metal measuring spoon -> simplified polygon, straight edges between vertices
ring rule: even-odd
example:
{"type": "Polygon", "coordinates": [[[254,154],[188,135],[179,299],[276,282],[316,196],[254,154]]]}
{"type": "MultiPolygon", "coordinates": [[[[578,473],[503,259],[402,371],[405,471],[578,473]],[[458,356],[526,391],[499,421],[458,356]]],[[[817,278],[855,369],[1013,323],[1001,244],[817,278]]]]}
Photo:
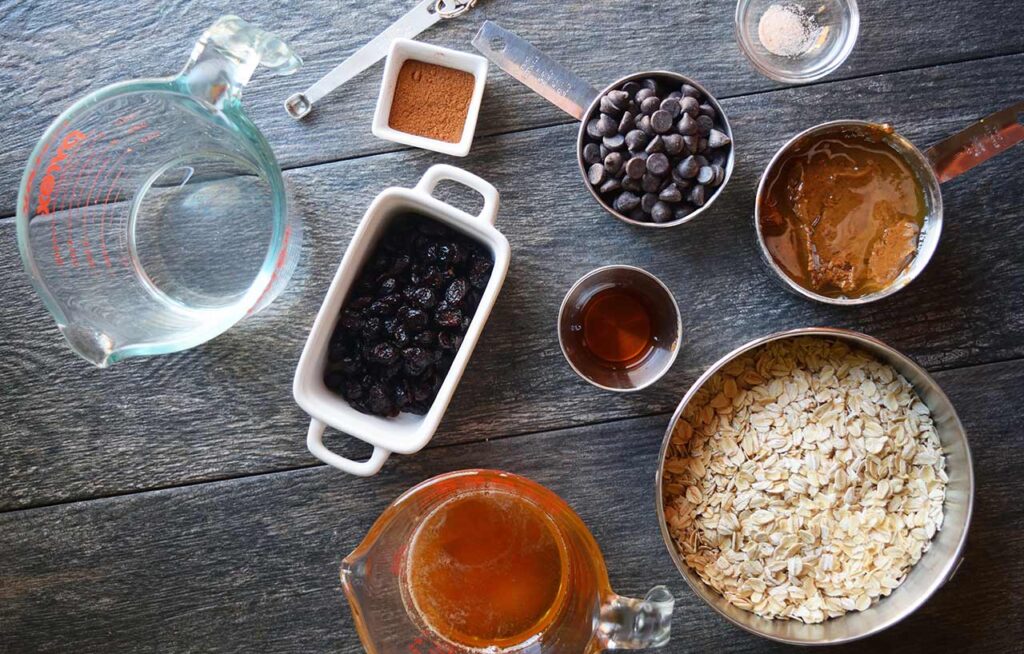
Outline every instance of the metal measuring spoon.
{"type": "Polygon", "coordinates": [[[423,0],[415,7],[311,86],[304,92],[294,94],[285,101],[284,106],[289,115],[298,120],[309,114],[314,104],[384,57],[393,41],[400,38],[413,38],[440,20],[458,17],[472,8],[478,0],[423,0]]]}

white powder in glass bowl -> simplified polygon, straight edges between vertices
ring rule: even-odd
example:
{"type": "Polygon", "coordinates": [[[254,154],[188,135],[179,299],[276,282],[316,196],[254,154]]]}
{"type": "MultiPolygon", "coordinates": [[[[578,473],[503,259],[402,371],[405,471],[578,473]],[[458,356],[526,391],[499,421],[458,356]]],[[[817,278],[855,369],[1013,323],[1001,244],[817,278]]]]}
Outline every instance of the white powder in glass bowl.
{"type": "Polygon", "coordinates": [[[797,57],[810,50],[822,31],[812,16],[808,16],[801,7],[790,4],[772,4],[761,16],[758,27],[758,36],[761,43],[770,53],[784,57],[797,57]]]}

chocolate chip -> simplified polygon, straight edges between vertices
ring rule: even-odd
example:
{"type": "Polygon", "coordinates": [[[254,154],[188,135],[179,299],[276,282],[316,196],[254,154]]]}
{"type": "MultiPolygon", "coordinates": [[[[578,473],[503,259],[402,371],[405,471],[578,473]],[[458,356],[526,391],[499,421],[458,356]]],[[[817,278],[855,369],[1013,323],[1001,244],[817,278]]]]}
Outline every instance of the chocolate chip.
{"type": "Polygon", "coordinates": [[[624,158],[622,154],[618,152],[611,152],[604,158],[604,167],[610,175],[615,175],[619,173],[624,162],[624,158]]]}
{"type": "Polygon", "coordinates": [[[682,137],[685,145],[688,151],[694,153],[699,152],[700,138],[695,135],[686,135],[682,137]]]}
{"type": "Polygon", "coordinates": [[[699,105],[699,113],[702,115],[706,115],[713,119],[717,118],[717,113],[713,107],[708,103],[704,103],[699,105]]]}
{"type": "Polygon", "coordinates": [[[656,152],[663,152],[665,149],[665,144],[663,139],[661,135],[656,135],[648,144],[645,150],[648,154],[652,154],[656,152]]]}
{"type": "Polygon", "coordinates": [[[634,100],[638,103],[642,104],[644,100],[645,100],[656,95],[655,90],[651,88],[645,86],[636,92],[634,96],[634,100]]]}
{"type": "Polygon", "coordinates": [[[635,193],[642,193],[643,191],[640,179],[636,179],[626,176],[621,179],[621,185],[623,189],[635,193]]]}
{"type": "Polygon", "coordinates": [[[663,134],[671,130],[673,125],[673,116],[667,111],[659,109],[652,114],[650,121],[652,127],[656,133],[663,134]]]}
{"type": "Polygon", "coordinates": [[[663,136],[657,137],[662,139],[664,145],[664,149],[667,154],[671,156],[681,154],[685,146],[681,136],[677,134],[672,134],[670,133],[663,136]]]}
{"type": "Polygon", "coordinates": [[[648,115],[652,114],[660,108],[660,99],[656,96],[650,96],[643,100],[640,106],[641,112],[648,115]]]}
{"type": "Polygon", "coordinates": [[[618,127],[618,132],[621,134],[625,134],[632,130],[635,124],[634,119],[634,114],[629,111],[625,111],[622,115],[618,127]]]}
{"type": "Polygon", "coordinates": [[[691,203],[699,207],[704,205],[705,201],[705,189],[703,185],[697,184],[690,191],[688,198],[691,203]]]}
{"type": "Polygon", "coordinates": [[[626,145],[630,151],[638,151],[643,149],[649,141],[648,135],[643,131],[639,129],[635,129],[625,134],[625,141],[626,145]]]}
{"type": "Polygon", "coordinates": [[[700,106],[698,100],[691,96],[686,96],[680,102],[682,111],[695,119],[699,113],[700,106]]]}
{"type": "Polygon", "coordinates": [[[640,81],[641,86],[652,89],[656,94],[658,90],[658,83],[656,79],[652,78],[645,78],[640,81]]]}
{"type": "Polygon", "coordinates": [[[633,81],[630,81],[625,83],[622,87],[622,92],[626,93],[629,98],[633,98],[635,95],[641,88],[639,84],[633,81]]]}
{"type": "Polygon", "coordinates": [[[679,176],[685,179],[690,179],[696,176],[700,168],[700,166],[694,156],[689,156],[679,163],[676,167],[679,176]]]}
{"type": "Polygon", "coordinates": [[[647,170],[647,162],[641,157],[635,156],[627,162],[625,167],[626,173],[630,178],[636,179],[640,179],[647,170]]]}
{"type": "Polygon", "coordinates": [[[655,132],[651,124],[651,117],[646,115],[645,115],[638,119],[637,123],[637,127],[642,131],[649,136],[653,136],[655,132]]]}
{"type": "Polygon", "coordinates": [[[615,200],[613,204],[613,208],[620,213],[627,213],[638,207],[640,204],[640,198],[636,195],[628,191],[623,191],[615,200]]]}
{"type": "Polygon", "coordinates": [[[592,164],[600,162],[601,158],[600,151],[600,147],[595,143],[588,143],[584,146],[583,153],[584,161],[588,164],[592,164]]]}
{"type": "Polygon", "coordinates": [[[586,132],[591,138],[596,139],[600,139],[603,135],[600,130],[599,125],[599,119],[591,119],[587,124],[586,128],[586,132]]]}
{"type": "Polygon", "coordinates": [[[709,186],[717,187],[722,184],[725,178],[725,171],[723,167],[716,164],[713,164],[711,167],[714,172],[714,177],[709,186]]]}
{"type": "Polygon", "coordinates": [[[691,85],[687,84],[683,84],[681,88],[681,92],[683,96],[693,98],[699,101],[702,96],[701,92],[695,87],[691,85]]]}
{"type": "Polygon", "coordinates": [[[719,148],[730,144],[731,140],[725,133],[715,129],[712,129],[708,136],[708,143],[711,148],[719,148]]]}
{"type": "Polygon", "coordinates": [[[645,193],[642,197],[640,207],[643,212],[650,213],[652,209],[658,201],[658,196],[653,193],[645,193]]]}
{"type": "Polygon", "coordinates": [[[625,146],[625,137],[617,132],[610,136],[605,136],[602,140],[602,144],[608,149],[613,151],[623,149],[625,146]]]}
{"type": "Polygon", "coordinates": [[[661,102],[660,107],[661,109],[669,112],[673,119],[678,118],[682,111],[680,102],[676,99],[672,98],[666,98],[661,102]]]}
{"type": "Polygon", "coordinates": [[[698,184],[709,184],[714,178],[714,173],[713,169],[709,166],[704,166],[699,169],[696,179],[697,179],[698,184]]]}
{"type": "Polygon", "coordinates": [[[613,104],[615,106],[621,110],[625,109],[630,99],[629,94],[623,90],[613,90],[608,92],[606,96],[613,104]]]}
{"type": "Polygon", "coordinates": [[[659,194],[659,199],[665,202],[672,203],[677,203],[682,201],[682,194],[675,183],[671,183],[663,189],[659,194]]]}
{"type": "Polygon", "coordinates": [[[606,194],[618,191],[622,188],[621,182],[618,179],[612,178],[606,181],[600,186],[599,190],[601,194],[606,194]]]}
{"type": "Polygon", "coordinates": [[[664,202],[659,201],[655,203],[650,212],[652,219],[655,223],[664,223],[673,219],[673,211],[671,207],[664,202]]]}
{"type": "Polygon", "coordinates": [[[684,135],[684,136],[697,134],[698,129],[698,125],[694,118],[687,113],[684,113],[678,122],[676,128],[680,135],[684,135]]]}
{"type": "Polygon", "coordinates": [[[599,163],[591,165],[588,171],[588,179],[591,184],[595,186],[601,185],[606,179],[607,172],[604,166],[599,163]]]}
{"type": "Polygon", "coordinates": [[[600,99],[599,106],[601,112],[613,116],[620,116],[624,106],[616,106],[609,96],[605,95],[600,99]]]}
{"type": "Polygon", "coordinates": [[[618,121],[607,114],[602,113],[599,118],[598,121],[597,129],[601,136],[610,136],[617,133],[618,121]]]}
{"type": "Polygon", "coordinates": [[[675,208],[673,212],[673,220],[678,221],[683,219],[693,213],[694,209],[692,206],[684,204],[675,208]]]}
{"type": "Polygon", "coordinates": [[[652,173],[659,176],[666,174],[669,170],[670,166],[668,158],[665,154],[658,152],[650,156],[647,161],[647,169],[652,173]]]}
{"type": "Polygon", "coordinates": [[[698,128],[698,132],[701,136],[706,137],[709,135],[714,126],[714,119],[702,114],[697,117],[696,122],[698,128]]]}
{"type": "Polygon", "coordinates": [[[651,193],[657,193],[660,189],[663,182],[663,178],[648,172],[643,177],[641,180],[641,187],[644,192],[651,193]]]}

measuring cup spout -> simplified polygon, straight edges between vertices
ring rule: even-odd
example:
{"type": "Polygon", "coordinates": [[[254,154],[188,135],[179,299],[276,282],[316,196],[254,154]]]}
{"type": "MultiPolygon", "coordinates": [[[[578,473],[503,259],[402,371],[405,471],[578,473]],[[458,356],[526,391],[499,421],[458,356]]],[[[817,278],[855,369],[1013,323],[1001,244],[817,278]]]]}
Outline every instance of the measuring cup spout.
{"type": "Polygon", "coordinates": [[[105,368],[114,362],[115,343],[109,336],[90,327],[86,326],[60,324],[59,328],[62,334],[74,351],[89,362],[101,368],[105,368]]]}
{"type": "Polygon", "coordinates": [[[301,59],[277,36],[254,26],[239,17],[230,15],[221,17],[205,31],[195,46],[189,60],[179,78],[190,93],[220,108],[226,103],[238,103],[242,89],[247,84],[258,65],[262,64],[276,74],[287,75],[295,72],[302,64],[301,59]]]}

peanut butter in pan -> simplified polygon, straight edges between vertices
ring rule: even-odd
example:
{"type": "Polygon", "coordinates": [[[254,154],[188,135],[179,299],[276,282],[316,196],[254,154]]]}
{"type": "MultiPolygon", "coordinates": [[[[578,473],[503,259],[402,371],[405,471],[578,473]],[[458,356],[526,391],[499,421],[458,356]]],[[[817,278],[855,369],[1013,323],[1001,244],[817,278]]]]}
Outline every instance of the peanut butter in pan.
{"type": "Polygon", "coordinates": [[[853,131],[840,127],[835,130],[810,136],[785,155],[768,181],[761,211],[761,229],[772,257],[788,276],[805,288],[829,297],[859,297],[883,290],[899,277],[915,257],[927,210],[921,183],[900,153],[887,143],[884,130],[853,131]]]}

